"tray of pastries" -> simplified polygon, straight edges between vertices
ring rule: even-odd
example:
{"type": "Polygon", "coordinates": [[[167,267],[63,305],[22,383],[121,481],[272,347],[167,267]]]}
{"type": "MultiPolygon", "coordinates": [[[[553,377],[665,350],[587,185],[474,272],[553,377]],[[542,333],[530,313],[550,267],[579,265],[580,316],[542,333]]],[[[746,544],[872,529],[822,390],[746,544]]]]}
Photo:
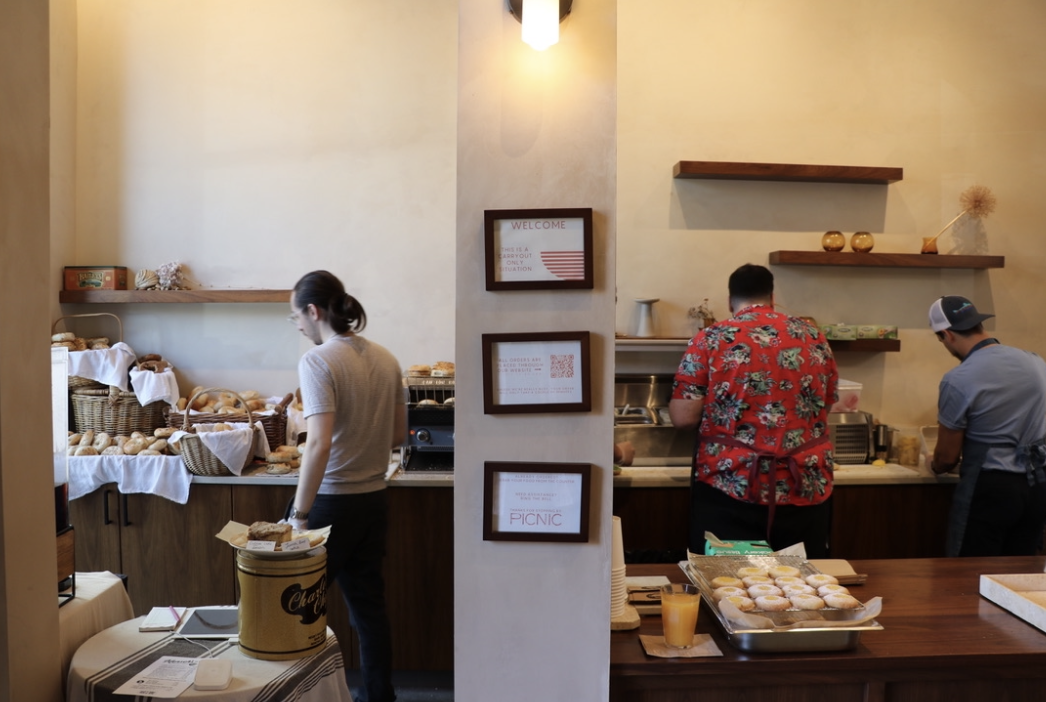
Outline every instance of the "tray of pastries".
{"type": "Polygon", "coordinates": [[[874,619],[874,612],[833,576],[821,572],[803,557],[778,555],[710,556],[693,556],[679,564],[691,582],[698,587],[709,610],[713,613],[732,645],[742,650],[767,652],[848,650],[857,646],[861,632],[883,629],[874,619]]]}

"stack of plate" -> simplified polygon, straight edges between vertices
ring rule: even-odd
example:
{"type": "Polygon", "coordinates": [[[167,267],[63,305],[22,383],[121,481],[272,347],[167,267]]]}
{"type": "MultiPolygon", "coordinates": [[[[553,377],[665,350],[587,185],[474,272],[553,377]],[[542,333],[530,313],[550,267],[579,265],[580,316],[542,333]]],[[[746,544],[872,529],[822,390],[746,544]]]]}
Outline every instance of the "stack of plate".
{"type": "Polygon", "coordinates": [[[628,598],[626,582],[626,568],[623,550],[623,544],[620,517],[613,516],[611,586],[610,590],[611,602],[611,619],[617,618],[624,614],[628,598]]]}

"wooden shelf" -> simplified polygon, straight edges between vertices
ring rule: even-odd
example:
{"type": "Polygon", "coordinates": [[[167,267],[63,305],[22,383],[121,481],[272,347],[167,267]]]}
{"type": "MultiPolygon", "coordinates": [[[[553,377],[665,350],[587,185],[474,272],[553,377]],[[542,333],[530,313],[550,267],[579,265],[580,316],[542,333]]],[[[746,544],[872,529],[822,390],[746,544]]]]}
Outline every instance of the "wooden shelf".
{"type": "Polygon", "coordinates": [[[851,166],[752,163],[708,161],[680,161],[674,166],[673,177],[679,179],[700,179],[834,183],[884,185],[903,180],[903,168],[851,166]]]}
{"type": "Polygon", "coordinates": [[[774,251],[769,254],[769,262],[773,265],[796,265],[909,268],[933,268],[940,269],[953,268],[974,269],[1003,268],[1005,260],[1004,256],[983,256],[883,253],[828,252],[822,251],[774,251]]]}
{"type": "Polygon", "coordinates": [[[834,352],[900,352],[900,339],[858,339],[856,340],[829,340],[829,344],[834,352]]]}
{"type": "Polygon", "coordinates": [[[212,289],[199,289],[195,290],[91,290],[59,291],[59,303],[246,303],[289,303],[291,290],[254,289],[238,290],[212,289]]]}

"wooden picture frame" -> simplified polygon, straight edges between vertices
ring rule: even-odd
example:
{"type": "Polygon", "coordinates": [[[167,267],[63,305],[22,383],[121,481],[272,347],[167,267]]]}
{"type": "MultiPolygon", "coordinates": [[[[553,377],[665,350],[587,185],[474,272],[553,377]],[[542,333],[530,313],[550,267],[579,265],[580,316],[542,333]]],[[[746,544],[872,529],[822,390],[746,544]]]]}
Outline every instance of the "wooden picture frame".
{"type": "Polygon", "coordinates": [[[485,210],[484,217],[486,287],[487,291],[556,289],[593,289],[593,217],[591,208],[553,208],[549,209],[525,209],[485,210]]]}
{"type": "Polygon", "coordinates": [[[587,542],[589,538],[589,519],[592,464],[567,463],[485,462],[484,474],[483,540],[493,541],[587,542]]]}
{"type": "Polygon", "coordinates": [[[576,332],[505,333],[482,335],[484,414],[559,412],[591,412],[590,334],[586,331],[576,332]]]}

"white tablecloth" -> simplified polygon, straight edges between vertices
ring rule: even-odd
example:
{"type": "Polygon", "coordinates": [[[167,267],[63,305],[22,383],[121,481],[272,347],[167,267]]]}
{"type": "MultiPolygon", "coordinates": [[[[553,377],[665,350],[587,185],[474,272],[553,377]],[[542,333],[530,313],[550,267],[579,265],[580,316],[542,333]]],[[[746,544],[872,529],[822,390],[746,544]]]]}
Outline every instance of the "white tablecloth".
{"type": "Polygon", "coordinates": [[[351,702],[352,698],[346,683],[344,665],[337,639],[329,627],[325,649],[309,657],[284,661],[269,661],[251,658],[241,653],[234,642],[226,640],[200,639],[186,640],[166,632],[138,632],[142,617],[113,626],[91,638],[77,650],[69,670],[66,702],[128,702],[128,696],[112,696],[111,692],[163,655],[197,658],[207,657],[231,659],[233,680],[227,689],[219,691],[198,691],[191,686],[177,698],[212,702],[351,702]]]}
{"type": "Polygon", "coordinates": [[[76,499],[88,494],[108,483],[116,483],[122,494],[144,493],[154,494],[181,504],[187,504],[192,475],[186,468],[180,456],[69,456],[69,500],[76,499]]]}
{"type": "Polygon", "coordinates": [[[68,668],[75,652],[83,643],[96,634],[110,627],[134,617],[132,605],[121,579],[110,572],[75,573],[75,597],[59,608],[60,655],[62,663],[63,685],[65,684],[68,668]]]}

